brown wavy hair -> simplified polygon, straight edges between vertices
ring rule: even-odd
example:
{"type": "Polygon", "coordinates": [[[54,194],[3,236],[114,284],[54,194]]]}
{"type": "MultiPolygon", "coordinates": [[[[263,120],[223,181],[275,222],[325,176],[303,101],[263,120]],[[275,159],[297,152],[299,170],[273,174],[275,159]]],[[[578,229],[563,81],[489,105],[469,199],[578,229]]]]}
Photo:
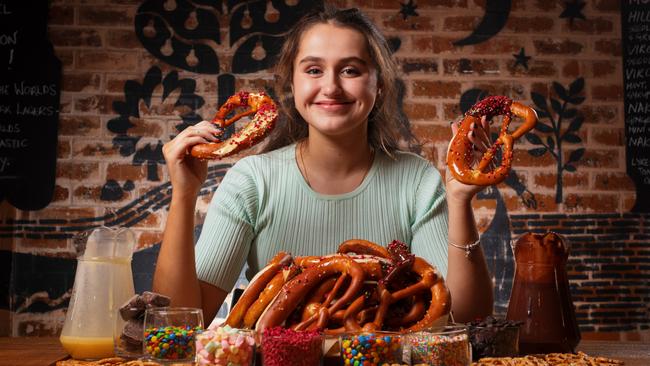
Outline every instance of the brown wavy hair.
{"type": "Polygon", "coordinates": [[[298,141],[307,137],[308,133],[308,125],[296,109],[291,87],[293,81],[294,61],[297,56],[302,35],[309,29],[318,24],[331,24],[356,30],[362,33],[367,41],[368,52],[377,72],[379,91],[374,105],[368,117],[368,142],[373,149],[383,151],[391,157],[398,148],[400,125],[402,113],[398,112],[398,66],[392,57],[390,48],[388,43],[375,24],[364,14],[356,8],[344,9],[338,9],[332,6],[325,5],[324,9],[307,14],[295,24],[288,34],[275,66],[276,83],[275,88],[275,93],[280,102],[280,118],[262,152],[271,151],[298,141]]]}

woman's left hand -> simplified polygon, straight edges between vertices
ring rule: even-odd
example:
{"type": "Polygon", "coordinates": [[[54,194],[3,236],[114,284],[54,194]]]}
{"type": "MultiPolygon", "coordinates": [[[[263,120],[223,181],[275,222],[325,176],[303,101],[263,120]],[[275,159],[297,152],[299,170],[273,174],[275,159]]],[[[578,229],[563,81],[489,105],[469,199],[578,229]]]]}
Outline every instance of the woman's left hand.
{"type": "MultiPolygon", "coordinates": [[[[472,167],[476,167],[484,153],[491,146],[490,129],[490,123],[484,115],[478,124],[473,123],[468,134],[468,139],[473,145],[474,149],[473,156],[472,167]]],[[[446,186],[448,198],[452,198],[460,200],[469,201],[479,192],[485,188],[484,186],[472,185],[467,185],[456,180],[447,167],[446,170],[446,186]]],[[[452,141],[459,128],[457,122],[451,122],[452,134],[452,141]]]]}

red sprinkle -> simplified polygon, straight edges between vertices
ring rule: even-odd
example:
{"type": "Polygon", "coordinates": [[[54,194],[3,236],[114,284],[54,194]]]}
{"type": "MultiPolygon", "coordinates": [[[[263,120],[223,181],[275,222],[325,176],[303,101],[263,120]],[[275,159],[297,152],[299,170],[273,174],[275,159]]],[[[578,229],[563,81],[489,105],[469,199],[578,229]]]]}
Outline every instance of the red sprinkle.
{"type": "Polygon", "coordinates": [[[489,120],[495,116],[502,115],[506,115],[510,114],[510,105],[512,104],[512,100],[505,96],[491,96],[482,100],[474,105],[466,114],[474,117],[479,118],[482,116],[486,116],[487,120],[489,120]]]}
{"type": "Polygon", "coordinates": [[[287,365],[306,366],[319,365],[322,354],[322,335],[317,331],[297,331],[280,327],[272,327],[264,330],[262,337],[261,351],[264,366],[283,366],[287,365]]]}

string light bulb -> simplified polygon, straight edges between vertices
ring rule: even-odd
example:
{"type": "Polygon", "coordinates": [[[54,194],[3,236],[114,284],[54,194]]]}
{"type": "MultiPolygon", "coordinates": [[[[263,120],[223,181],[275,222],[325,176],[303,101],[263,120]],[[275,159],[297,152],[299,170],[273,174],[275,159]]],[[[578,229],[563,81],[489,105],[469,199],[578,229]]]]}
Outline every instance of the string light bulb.
{"type": "Polygon", "coordinates": [[[245,8],[242,19],[240,23],[241,27],[244,29],[248,29],[252,27],[253,21],[250,15],[250,13],[248,7],[245,8]]]}
{"type": "Polygon", "coordinates": [[[172,38],[168,38],[163,45],[160,50],[163,55],[168,57],[172,55],[174,51],[172,46],[171,39],[172,38]]]}
{"type": "Polygon", "coordinates": [[[257,41],[251,55],[254,60],[260,61],[266,58],[266,52],[260,39],[259,41],[257,41]]]}
{"type": "Polygon", "coordinates": [[[265,16],[264,17],[266,21],[270,23],[274,23],[278,21],[279,19],[280,12],[273,6],[272,1],[268,0],[267,3],[266,7],[265,16]]]}
{"type": "Polygon", "coordinates": [[[184,24],[185,28],[189,30],[193,30],[197,28],[198,26],[198,20],[196,10],[195,10],[191,12],[190,13],[184,24]]]}
{"type": "Polygon", "coordinates": [[[152,19],[150,19],[147,24],[143,29],[143,34],[148,38],[153,38],[155,37],[157,32],[156,31],[154,24],[154,20],[152,19]]]}
{"type": "Polygon", "coordinates": [[[173,11],[177,8],[177,4],[175,0],[166,0],[163,6],[166,11],[173,11]]]}
{"type": "Polygon", "coordinates": [[[194,48],[192,48],[189,53],[186,57],[185,59],[187,64],[191,67],[194,67],[198,65],[199,63],[199,61],[195,54],[195,52],[194,48]]]}

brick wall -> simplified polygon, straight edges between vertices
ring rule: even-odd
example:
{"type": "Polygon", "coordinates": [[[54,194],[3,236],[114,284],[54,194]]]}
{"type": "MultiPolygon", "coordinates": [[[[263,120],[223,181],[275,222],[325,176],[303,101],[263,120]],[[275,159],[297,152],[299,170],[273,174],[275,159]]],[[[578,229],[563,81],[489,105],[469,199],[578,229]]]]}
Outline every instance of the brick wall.
{"type": "Polygon", "coordinates": [[[526,232],[544,232],[551,230],[565,236],[570,244],[570,257],[567,267],[576,314],[583,332],[646,332],[650,327],[647,305],[650,301],[650,244],[649,216],[645,214],[619,213],[594,213],[590,214],[519,214],[511,215],[513,234],[520,235],[526,232]]]}
{"type": "MultiPolygon", "coordinates": [[[[558,196],[558,163],[549,152],[534,157],[529,151],[540,146],[523,138],[516,147],[515,177],[474,201],[480,229],[495,242],[487,250],[500,292],[501,308],[507,299],[509,278],[496,264],[507,262],[512,265],[512,254],[502,250],[504,241],[528,230],[555,230],[569,235],[575,249],[569,267],[572,288],[583,332],[606,331],[609,337],[648,338],[648,238],[646,216],[628,214],[635,201],[635,187],[626,175],[619,1],[613,0],[589,1],[580,12],[586,19],[561,17],[566,5],[564,1],[513,0],[505,25],[496,35],[474,45],[457,46],[453,43],[466,37],[478,26],[485,13],[485,0],[338,0],[339,5],[359,7],[372,17],[398,48],[395,55],[402,68],[405,91],[403,109],[410,121],[410,128],[423,144],[420,152],[444,173],[444,161],[450,133],[449,122],[462,114],[463,102],[484,94],[503,94],[532,105],[534,93],[549,103],[559,98],[554,82],[567,90],[583,81],[577,94],[585,100],[574,106],[585,121],[574,133],[578,142],[563,144],[565,159],[576,149],[585,148],[581,158],[573,163],[575,172],[561,171],[562,193],[558,196]],[[521,52],[530,58],[525,66],[513,56],[521,52]],[[401,2],[418,6],[411,11],[401,2]]],[[[52,285],[42,306],[26,306],[26,301],[44,289],[32,282],[15,282],[44,258],[64,259],[70,264],[50,267],[51,273],[69,273],[74,270],[72,235],[101,224],[133,227],[138,238],[136,259],[143,265],[135,268],[140,290],[147,287],[166,215],[170,192],[166,171],[159,158],[159,147],[178,131],[178,125],[210,117],[230,90],[268,88],[274,79],[267,69],[235,73],[238,46],[243,46],[245,37],[230,45],[229,25],[236,8],[211,8],[219,25],[220,42],[208,43],[218,56],[219,69],[210,74],[193,72],[161,60],[164,46],[152,51],[138,37],[138,28],[145,36],[150,29],[136,25],[146,6],[157,3],[172,6],[176,1],[53,0],[47,32],[63,65],[56,186],[52,203],[42,210],[27,212],[2,204],[2,248],[14,251],[9,307],[9,333],[16,335],[56,334],[60,329],[69,287],[52,285]],[[134,150],[128,151],[117,136],[136,141],[134,150]],[[146,157],[136,158],[135,149],[146,157]],[[133,124],[124,129],[123,121],[133,124]]],[[[211,175],[199,199],[197,218],[201,220],[213,191],[225,171],[237,157],[211,167],[211,175]]]]}

